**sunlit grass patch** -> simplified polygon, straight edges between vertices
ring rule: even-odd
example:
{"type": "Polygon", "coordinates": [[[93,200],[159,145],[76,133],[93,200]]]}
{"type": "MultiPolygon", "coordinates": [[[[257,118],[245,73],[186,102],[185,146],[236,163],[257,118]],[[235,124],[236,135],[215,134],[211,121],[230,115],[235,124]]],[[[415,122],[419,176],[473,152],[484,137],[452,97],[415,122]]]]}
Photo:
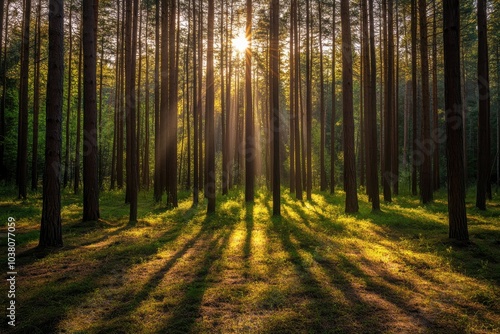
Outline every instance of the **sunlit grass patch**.
{"type": "Polygon", "coordinates": [[[468,208],[471,243],[466,246],[448,240],[445,193],[437,193],[433,204],[423,206],[417,197],[399,196],[391,203],[382,203],[382,213],[372,213],[366,195],[360,194],[360,213],[344,214],[344,193],[312,193],[312,201],[296,201],[294,195],[285,190],[282,197],[282,218],[272,217],[272,197],[265,188],[257,190],[255,204],[245,203],[242,191],[233,190],[226,196],[217,196],[217,213],[206,216],[206,201],[193,208],[189,193],[180,193],[179,208],[167,209],[164,203],[153,203],[151,193],[143,192],[139,195],[139,220],[133,224],[128,223],[128,206],[123,203],[124,191],[102,192],[101,197],[101,221],[81,223],[81,197],[68,192],[63,195],[63,218],[64,248],[40,254],[34,251],[38,238],[41,198],[38,193],[22,202],[11,196],[0,196],[0,207],[19,218],[19,299],[22,317],[17,332],[35,332],[42,328],[50,332],[121,333],[308,333],[401,332],[484,333],[500,331],[500,246],[500,206],[490,205],[487,212],[468,208]]]}

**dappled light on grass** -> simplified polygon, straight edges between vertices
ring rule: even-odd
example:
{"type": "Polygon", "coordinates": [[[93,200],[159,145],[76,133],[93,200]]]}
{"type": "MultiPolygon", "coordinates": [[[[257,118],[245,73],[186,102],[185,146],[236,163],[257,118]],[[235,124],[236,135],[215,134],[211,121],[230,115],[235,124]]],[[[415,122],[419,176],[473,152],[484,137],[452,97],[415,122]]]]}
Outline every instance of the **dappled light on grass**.
{"type": "MultiPolygon", "coordinates": [[[[19,215],[19,225],[26,236],[19,247],[20,256],[19,299],[24,318],[17,330],[21,332],[37,327],[54,332],[194,333],[299,332],[494,332],[500,323],[499,290],[500,227],[498,219],[499,209],[494,207],[486,214],[472,211],[470,217],[471,246],[461,247],[447,241],[446,207],[438,202],[426,207],[414,207],[414,199],[402,196],[393,203],[382,205],[382,213],[373,214],[365,196],[360,196],[360,214],[347,215],[343,213],[343,198],[340,191],[333,195],[314,193],[311,202],[297,202],[287,191],[283,192],[282,217],[272,217],[272,199],[266,191],[259,191],[255,204],[245,204],[241,192],[231,192],[227,198],[220,198],[216,214],[207,217],[203,205],[192,207],[189,197],[181,201],[178,208],[168,211],[161,205],[151,204],[149,196],[139,196],[139,221],[135,224],[128,224],[126,205],[120,206],[123,194],[118,192],[104,194],[101,209],[106,220],[82,224],[77,214],[79,208],[70,196],[64,199],[63,211],[65,246],[40,258],[29,250],[37,244],[38,219],[28,207],[26,216],[19,215]]],[[[10,212],[22,213],[18,202],[0,202],[9,208],[10,212]]]]}

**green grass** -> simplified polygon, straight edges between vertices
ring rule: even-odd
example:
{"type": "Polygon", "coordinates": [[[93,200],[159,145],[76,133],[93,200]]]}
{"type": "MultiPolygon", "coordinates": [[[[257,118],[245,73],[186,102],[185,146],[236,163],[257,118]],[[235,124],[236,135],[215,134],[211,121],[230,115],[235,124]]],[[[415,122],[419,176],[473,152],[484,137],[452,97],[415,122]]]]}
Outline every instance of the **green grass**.
{"type": "MultiPolygon", "coordinates": [[[[102,193],[100,201],[102,221],[90,223],[81,223],[81,197],[66,193],[63,197],[63,218],[64,248],[45,252],[36,250],[41,209],[41,195],[34,194],[24,201],[15,200],[15,189],[3,189],[0,198],[3,231],[9,215],[17,219],[17,327],[9,332],[26,333],[403,333],[491,333],[500,332],[500,203],[493,201],[485,213],[474,209],[471,196],[467,204],[471,243],[466,246],[448,240],[446,193],[438,193],[433,204],[422,206],[417,198],[402,195],[389,204],[382,204],[382,213],[372,214],[366,196],[360,195],[360,213],[353,215],[343,214],[343,194],[313,194],[312,201],[297,202],[285,190],[282,201],[282,218],[271,218],[272,198],[266,191],[258,192],[255,204],[245,204],[241,191],[234,191],[224,198],[219,196],[216,214],[206,216],[204,203],[193,209],[188,193],[182,193],[179,207],[172,211],[152,202],[152,193],[139,194],[139,222],[128,224],[128,206],[124,204],[122,191],[102,193]]],[[[6,305],[6,293],[1,293],[0,305],[6,305]]],[[[2,260],[6,251],[2,233],[2,260]]],[[[0,331],[8,329],[4,321],[0,331]]]]}

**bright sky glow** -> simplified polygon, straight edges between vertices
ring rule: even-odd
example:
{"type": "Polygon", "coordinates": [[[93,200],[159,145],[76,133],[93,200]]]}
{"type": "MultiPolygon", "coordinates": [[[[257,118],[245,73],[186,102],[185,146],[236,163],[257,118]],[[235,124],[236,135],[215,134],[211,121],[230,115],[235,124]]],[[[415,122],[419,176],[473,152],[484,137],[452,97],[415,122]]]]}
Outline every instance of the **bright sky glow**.
{"type": "Polygon", "coordinates": [[[248,41],[244,35],[242,34],[241,34],[232,40],[232,44],[235,49],[236,50],[241,53],[245,52],[249,45],[248,41]]]}

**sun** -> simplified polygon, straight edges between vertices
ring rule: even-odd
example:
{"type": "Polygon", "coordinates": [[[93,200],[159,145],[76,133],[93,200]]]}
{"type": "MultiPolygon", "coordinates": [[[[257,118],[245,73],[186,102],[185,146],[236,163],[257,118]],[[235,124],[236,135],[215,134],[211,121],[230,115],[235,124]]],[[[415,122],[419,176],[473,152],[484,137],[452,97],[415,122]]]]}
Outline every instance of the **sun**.
{"type": "Polygon", "coordinates": [[[249,45],[249,43],[245,36],[242,34],[240,34],[240,35],[233,39],[232,42],[233,46],[237,51],[241,53],[245,52],[249,45]]]}

